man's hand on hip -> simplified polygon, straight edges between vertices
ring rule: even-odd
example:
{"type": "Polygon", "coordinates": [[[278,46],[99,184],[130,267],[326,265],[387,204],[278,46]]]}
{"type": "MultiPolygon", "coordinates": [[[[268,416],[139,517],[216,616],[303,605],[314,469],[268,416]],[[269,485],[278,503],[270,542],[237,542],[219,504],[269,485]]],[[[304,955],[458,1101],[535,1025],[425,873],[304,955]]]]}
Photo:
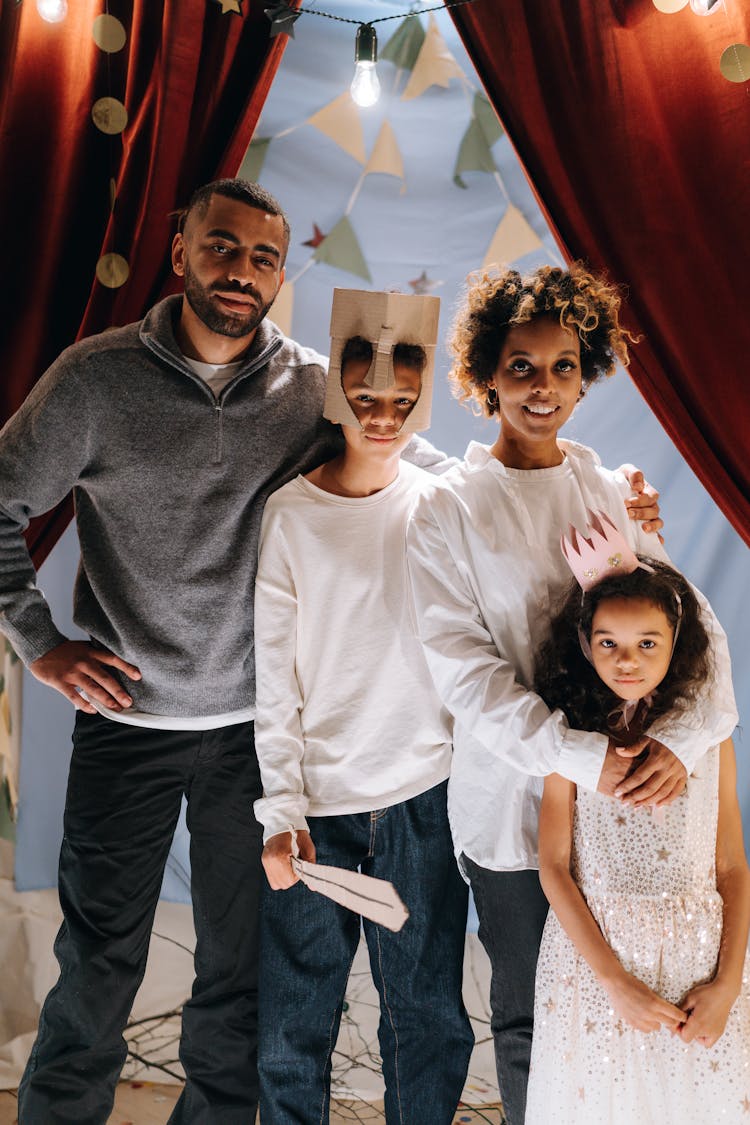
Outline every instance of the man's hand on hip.
{"type": "Polygon", "coordinates": [[[68,640],[54,647],[30,665],[30,671],[41,682],[56,689],[73,703],[76,708],[95,715],[96,709],[92,703],[82,697],[79,691],[84,691],[89,698],[114,711],[122,711],[132,705],[132,699],[108,671],[108,666],[116,668],[131,679],[138,680],[142,677],[138,668],[105,649],[93,646],[90,642],[68,640]]]}

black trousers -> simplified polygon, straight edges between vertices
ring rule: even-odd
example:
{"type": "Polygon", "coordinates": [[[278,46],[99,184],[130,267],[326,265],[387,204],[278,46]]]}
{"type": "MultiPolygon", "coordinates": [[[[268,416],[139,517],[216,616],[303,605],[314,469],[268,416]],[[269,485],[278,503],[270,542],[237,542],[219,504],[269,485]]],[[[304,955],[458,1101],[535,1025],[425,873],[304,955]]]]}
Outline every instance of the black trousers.
{"type": "Polygon", "coordinates": [[[167,858],[184,793],[188,803],[193,908],[196,932],[195,982],[183,1012],[180,1058],[186,1073],[186,1087],[169,1121],[175,1125],[254,1125],[258,1095],[257,1051],[258,904],[260,899],[262,832],[253,815],[253,802],[262,793],[251,722],[204,732],[161,731],[134,727],[78,712],[74,734],[59,871],[59,891],[64,920],[54,945],[61,976],[44,1003],[36,1041],[19,1089],[19,1125],[105,1125],[113,1105],[115,1087],[127,1053],[122,1034],[145,969],[151,929],[167,858]]]}

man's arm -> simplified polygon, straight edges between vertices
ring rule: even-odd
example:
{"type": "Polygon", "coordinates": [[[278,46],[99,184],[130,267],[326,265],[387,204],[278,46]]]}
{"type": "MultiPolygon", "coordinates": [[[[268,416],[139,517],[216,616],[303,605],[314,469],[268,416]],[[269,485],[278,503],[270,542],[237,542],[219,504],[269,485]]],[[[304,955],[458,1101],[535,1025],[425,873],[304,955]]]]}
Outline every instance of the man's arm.
{"type": "Polygon", "coordinates": [[[130,698],[108,671],[108,666],[116,667],[135,680],[141,675],[136,668],[113,654],[84,642],[66,640],[54,624],[48,603],[37,584],[36,575],[23,535],[30,519],[54,508],[77,482],[88,460],[90,431],[86,397],[76,377],[74,358],[69,350],[47,372],[0,434],[0,626],[17,653],[38,679],[64,694],[77,708],[93,713],[95,708],[80,695],[78,688],[85,690],[90,697],[117,711],[130,704],[130,698]]]}

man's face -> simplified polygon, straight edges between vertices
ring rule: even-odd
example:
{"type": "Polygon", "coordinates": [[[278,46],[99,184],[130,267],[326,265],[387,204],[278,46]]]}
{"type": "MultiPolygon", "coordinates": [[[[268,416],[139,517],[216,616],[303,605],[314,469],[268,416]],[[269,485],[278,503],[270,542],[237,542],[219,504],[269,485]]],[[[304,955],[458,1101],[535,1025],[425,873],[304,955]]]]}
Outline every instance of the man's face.
{"type": "Polygon", "coordinates": [[[269,310],[283,281],[286,243],[282,218],[216,193],[211,198],[205,215],[192,214],[188,216],[184,232],[175,236],[172,249],[172,260],[175,273],[184,277],[185,298],[192,311],[204,326],[221,337],[242,338],[253,333],[269,310]]]}

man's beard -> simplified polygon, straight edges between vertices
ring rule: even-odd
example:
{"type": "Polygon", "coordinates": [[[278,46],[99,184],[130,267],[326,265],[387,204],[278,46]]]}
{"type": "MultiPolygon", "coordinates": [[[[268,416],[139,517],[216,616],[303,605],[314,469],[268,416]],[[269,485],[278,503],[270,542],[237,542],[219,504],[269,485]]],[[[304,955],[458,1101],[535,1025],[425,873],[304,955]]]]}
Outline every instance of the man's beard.
{"type": "Polygon", "coordinates": [[[232,314],[222,313],[211,300],[211,291],[202,286],[195,278],[187,262],[184,267],[184,294],[192,310],[207,328],[219,335],[232,338],[240,338],[248,335],[255,330],[268,313],[273,301],[263,305],[257,291],[251,287],[221,285],[220,292],[229,294],[233,292],[251,296],[258,302],[257,307],[248,310],[247,314],[232,314]]]}

